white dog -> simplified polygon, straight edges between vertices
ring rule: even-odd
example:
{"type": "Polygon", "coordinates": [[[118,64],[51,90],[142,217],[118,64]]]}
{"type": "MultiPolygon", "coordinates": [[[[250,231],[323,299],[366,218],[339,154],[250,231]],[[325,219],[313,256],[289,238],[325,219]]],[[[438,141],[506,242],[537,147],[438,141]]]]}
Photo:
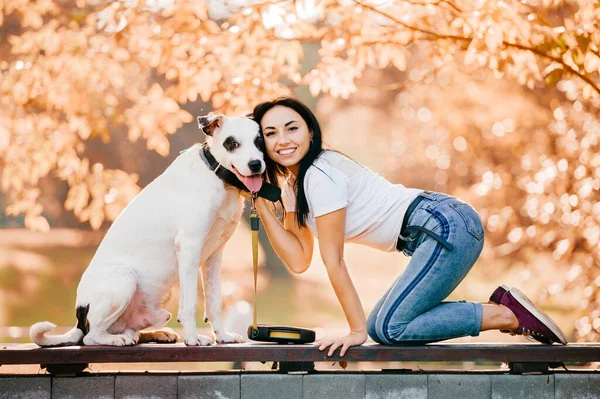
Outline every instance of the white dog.
{"type": "MultiPolygon", "coordinates": [[[[240,335],[224,332],[221,316],[220,270],[223,248],[239,223],[244,203],[239,189],[226,184],[208,167],[203,145],[196,144],[178,157],[164,172],[140,192],[122,212],[109,229],[78,286],[76,304],[77,326],[62,335],[45,335],[57,326],[49,322],[38,322],[29,329],[32,341],[41,346],[75,345],[79,344],[116,346],[131,345],[141,342],[177,342],[178,335],[165,331],[139,332],[151,326],[163,326],[172,316],[163,307],[178,280],[180,287],[178,320],[183,324],[185,345],[209,345],[215,342],[222,343],[245,342],[240,335]],[[211,337],[198,334],[196,327],[198,269],[201,268],[205,300],[205,321],[210,322],[213,333],[211,337]]],[[[261,175],[265,168],[258,123],[246,118],[231,118],[220,115],[197,118],[199,125],[207,136],[208,151],[220,165],[233,172],[252,191],[258,191],[262,183],[261,175]]]]}

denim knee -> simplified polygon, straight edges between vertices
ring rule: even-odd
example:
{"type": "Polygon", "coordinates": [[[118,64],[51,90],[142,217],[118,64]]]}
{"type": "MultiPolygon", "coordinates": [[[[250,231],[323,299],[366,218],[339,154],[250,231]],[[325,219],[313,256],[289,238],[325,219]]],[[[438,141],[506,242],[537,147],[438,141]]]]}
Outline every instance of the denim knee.
{"type": "Polygon", "coordinates": [[[381,314],[378,316],[372,313],[368,317],[367,321],[368,335],[376,342],[382,344],[391,344],[400,343],[402,340],[402,336],[409,323],[393,323],[393,329],[390,328],[390,321],[384,324],[385,315],[381,314]]]}
{"type": "Polygon", "coordinates": [[[367,331],[370,338],[374,341],[381,344],[383,343],[377,331],[376,324],[377,316],[377,312],[374,310],[368,315],[367,320],[367,331]]]}

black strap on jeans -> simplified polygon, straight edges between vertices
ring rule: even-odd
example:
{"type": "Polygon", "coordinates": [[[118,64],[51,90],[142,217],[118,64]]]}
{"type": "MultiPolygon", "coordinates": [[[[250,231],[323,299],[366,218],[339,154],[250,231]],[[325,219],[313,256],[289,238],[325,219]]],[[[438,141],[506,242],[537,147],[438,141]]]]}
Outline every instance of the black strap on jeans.
{"type": "MultiPolygon", "coordinates": [[[[405,247],[407,243],[415,240],[419,237],[409,238],[410,233],[414,231],[419,231],[428,235],[440,243],[445,248],[450,251],[454,251],[454,246],[446,240],[437,234],[420,226],[407,226],[410,216],[419,204],[424,198],[424,197],[419,194],[410,204],[404,217],[400,234],[398,238],[396,248],[398,251],[402,251],[405,247]]],[[[430,194],[430,191],[424,191],[425,193],[430,194]]]]}
{"type": "MultiPolygon", "coordinates": [[[[405,230],[404,237],[407,240],[402,242],[412,241],[414,240],[407,237],[412,231],[419,231],[428,235],[433,238],[437,241],[445,248],[449,251],[454,251],[454,246],[446,240],[437,234],[420,226],[410,226],[405,230]]],[[[398,241],[402,241],[401,237],[398,241]]]]}

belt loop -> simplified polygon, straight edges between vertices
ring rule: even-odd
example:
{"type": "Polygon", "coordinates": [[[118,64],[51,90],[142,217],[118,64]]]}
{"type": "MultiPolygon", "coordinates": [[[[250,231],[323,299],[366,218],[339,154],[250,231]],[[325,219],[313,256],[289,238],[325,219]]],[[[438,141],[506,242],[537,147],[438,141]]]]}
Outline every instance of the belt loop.
{"type": "Polygon", "coordinates": [[[434,194],[430,191],[423,191],[413,200],[409,206],[403,219],[403,221],[396,245],[396,249],[401,252],[406,247],[406,243],[414,241],[417,238],[410,238],[409,235],[411,230],[419,231],[428,235],[440,243],[445,248],[450,251],[454,251],[454,245],[449,242],[440,236],[420,226],[407,226],[410,216],[414,211],[422,200],[427,197],[421,195],[422,193],[429,194],[434,194]]]}
{"type": "Polygon", "coordinates": [[[409,237],[405,237],[400,233],[398,237],[401,240],[405,242],[411,242],[415,240],[415,239],[409,237]]]}

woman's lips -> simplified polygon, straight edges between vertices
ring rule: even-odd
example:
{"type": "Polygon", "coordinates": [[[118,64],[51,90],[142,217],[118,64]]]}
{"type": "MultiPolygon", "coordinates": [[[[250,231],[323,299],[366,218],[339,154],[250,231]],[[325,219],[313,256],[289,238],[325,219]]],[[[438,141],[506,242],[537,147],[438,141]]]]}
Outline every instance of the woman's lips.
{"type": "Polygon", "coordinates": [[[287,149],[279,150],[278,152],[279,156],[283,158],[290,157],[294,155],[297,149],[298,148],[289,148],[291,149],[287,149]]]}

